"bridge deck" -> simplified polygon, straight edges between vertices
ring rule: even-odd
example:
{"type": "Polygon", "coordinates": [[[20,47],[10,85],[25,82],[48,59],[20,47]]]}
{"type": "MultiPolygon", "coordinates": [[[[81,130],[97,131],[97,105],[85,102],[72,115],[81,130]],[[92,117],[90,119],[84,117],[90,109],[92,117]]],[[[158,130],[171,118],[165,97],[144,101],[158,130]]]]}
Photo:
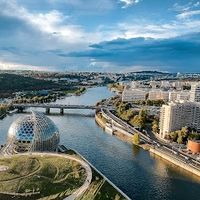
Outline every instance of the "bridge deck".
{"type": "Polygon", "coordinates": [[[31,107],[40,108],[51,108],[66,109],[94,109],[98,108],[97,106],[87,105],[70,105],[54,104],[13,104],[13,107],[16,108],[25,108],[23,109],[31,107]]]}

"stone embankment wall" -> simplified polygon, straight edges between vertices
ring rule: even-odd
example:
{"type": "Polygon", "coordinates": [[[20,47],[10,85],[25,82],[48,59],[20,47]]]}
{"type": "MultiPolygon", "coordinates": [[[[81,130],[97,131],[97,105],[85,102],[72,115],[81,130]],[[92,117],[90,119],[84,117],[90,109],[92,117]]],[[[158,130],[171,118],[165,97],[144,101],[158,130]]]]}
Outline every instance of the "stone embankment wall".
{"type": "Polygon", "coordinates": [[[191,166],[187,163],[183,163],[183,162],[178,160],[171,155],[169,155],[163,152],[153,148],[150,148],[149,152],[150,151],[152,153],[157,155],[170,162],[190,172],[200,177],[200,168],[199,170],[191,166]]]}
{"type": "MultiPolygon", "coordinates": [[[[157,149],[152,148],[150,145],[144,146],[146,145],[138,145],[141,147],[145,150],[149,150],[151,153],[155,154],[172,163],[194,174],[200,177],[200,169],[196,169],[195,167],[191,166],[187,163],[185,163],[177,159],[171,155],[166,154],[168,153],[164,153],[164,152],[157,149]]],[[[118,131],[114,131],[113,135],[114,135],[120,139],[126,142],[131,143],[132,143],[132,136],[130,136],[130,137],[126,135],[121,132],[118,131]]],[[[96,115],[95,114],[95,119],[97,123],[98,124],[103,128],[105,128],[106,125],[102,119],[96,115]]]]}
{"type": "Polygon", "coordinates": [[[100,127],[105,128],[106,125],[105,124],[101,118],[97,116],[99,115],[95,114],[95,120],[100,127]]]}
{"type": "Polygon", "coordinates": [[[105,176],[92,164],[84,157],[76,151],[74,152],[81,157],[84,161],[88,163],[93,170],[94,170],[100,175],[114,188],[125,198],[128,200],[132,200],[121,190],[105,176]]]}
{"type": "MultiPolygon", "coordinates": [[[[122,133],[124,132],[124,130],[122,131],[117,130],[119,131],[114,131],[113,134],[114,135],[119,138],[119,139],[124,141],[125,142],[131,143],[132,145],[132,137],[133,137],[130,133],[130,136],[127,134],[122,133]]],[[[97,123],[101,128],[105,129],[106,125],[104,121],[96,114],[95,115],[95,119],[97,123]]]]}

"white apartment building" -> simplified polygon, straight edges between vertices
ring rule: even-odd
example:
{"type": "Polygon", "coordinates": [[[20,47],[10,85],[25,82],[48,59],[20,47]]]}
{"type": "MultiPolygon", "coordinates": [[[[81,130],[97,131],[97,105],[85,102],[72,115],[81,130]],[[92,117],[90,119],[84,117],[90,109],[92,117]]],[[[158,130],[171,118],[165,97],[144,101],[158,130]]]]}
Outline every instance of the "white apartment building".
{"type": "Polygon", "coordinates": [[[176,100],[179,101],[186,101],[190,100],[190,92],[188,91],[179,91],[181,92],[177,93],[177,97],[176,100]]]}
{"type": "Polygon", "coordinates": [[[185,83],[178,81],[174,81],[176,82],[172,82],[172,87],[176,88],[176,90],[181,90],[184,84],[185,83]]]}
{"type": "Polygon", "coordinates": [[[152,89],[156,89],[158,84],[156,81],[150,81],[149,85],[150,85],[152,89]]]}
{"type": "Polygon", "coordinates": [[[169,94],[169,102],[174,101],[188,101],[190,98],[190,92],[188,91],[170,91],[169,94]]]}
{"type": "Polygon", "coordinates": [[[165,138],[165,136],[171,132],[178,130],[182,129],[181,128],[186,126],[189,127],[196,129],[198,131],[200,131],[200,103],[194,102],[182,102],[176,103],[172,102],[167,105],[163,105],[161,108],[160,117],[160,134],[161,138],[165,138]]]}
{"type": "Polygon", "coordinates": [[[192,83],[191,86],[190,97],[190,101],[193,102],[200,102],[200,83],[198,82],[194,83],[192,83]]]}
{"type": "Polygon", "coordinates": [[[162,88],[170,88],[171,86],[169,81],[161,81],[160,86],[162,88]]]}
{"type": "Polygon", "coordinates": [[[140,86],[140,82],[136,81],[132,81],[131,84],[131,88],[134,89],[141,87],[140,86]]]}
{"type": "Polygon", "coordinates": [[[172,101],[182,101],[182,100],[186,101],[190,99],[190,92],[186,91],[165,91],[158,89],[153,89],[155,90],[150,90],[149,93],[149,100],[162,100],[171,102],[172,101]]]}
{"type": "Polygon", "coordinates": [[[159,89],[153,89],[155,90],[150,90],[149,93],[149,98],[148,96],[149,100],[161,100],[168,101],[169,99],[169,92],[167,91],[163,91],[159,89]]]}
{"type": "Polygon", "coordinates": [[[146,98],[147,93],[148,95],[148,91],[144,89],[137,89],[129,88],[125,88],[122,94],[122,101],[125,102],[130,102],[140,100],[145,100],[146,98]]]}

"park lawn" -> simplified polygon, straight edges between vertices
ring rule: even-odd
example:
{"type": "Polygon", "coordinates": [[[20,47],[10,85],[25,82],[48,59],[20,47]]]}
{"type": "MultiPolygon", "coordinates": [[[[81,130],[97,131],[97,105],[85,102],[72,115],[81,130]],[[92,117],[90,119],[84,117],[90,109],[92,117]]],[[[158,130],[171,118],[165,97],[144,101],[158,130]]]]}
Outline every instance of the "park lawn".
{"type": "Polygon", "coordinates": [[[81,187],[84,182],[86,178],[86,173],[84,168],[78,163],[74,161],[69,160],[65,158],[53,156],[29,156],[14,156],[10,158],[4,158],[0,159],[0,165],[8,166],[10,168],[4,172],[0,172],[0,192],[20,193],[24,193],[39,192],[41,197],[49,196],[64,192],[66,197],[71,194],[80,187],[81,187]]]}

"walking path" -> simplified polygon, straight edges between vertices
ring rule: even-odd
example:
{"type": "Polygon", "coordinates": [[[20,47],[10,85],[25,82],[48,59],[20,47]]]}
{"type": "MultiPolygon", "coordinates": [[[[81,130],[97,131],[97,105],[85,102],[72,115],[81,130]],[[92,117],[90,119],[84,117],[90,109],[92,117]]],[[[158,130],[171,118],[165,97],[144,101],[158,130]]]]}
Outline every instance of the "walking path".
{"type": "MultiPolygon", "coordinates": [[[[34,152],[33,154],[32,152],[31,155],[43,156],[57,156],[61,157],[78,162],[85,170],[87,174],[86,180],[85,181],[83,185],[79,188],[72,194],[64,199],[65,200],[74,200],[78,198],[87,190],[91,183],[92,179],[92,171],[88,163],[83,160],[80,159],[74,156],[64,154],[50,153],[44,153],[34,152]]],[[[24,153],[20,155],[29,155],[30,155],[30,153],[24,153]]],[[[17,154],[19,155],[21,154],[17,154]]]]}

